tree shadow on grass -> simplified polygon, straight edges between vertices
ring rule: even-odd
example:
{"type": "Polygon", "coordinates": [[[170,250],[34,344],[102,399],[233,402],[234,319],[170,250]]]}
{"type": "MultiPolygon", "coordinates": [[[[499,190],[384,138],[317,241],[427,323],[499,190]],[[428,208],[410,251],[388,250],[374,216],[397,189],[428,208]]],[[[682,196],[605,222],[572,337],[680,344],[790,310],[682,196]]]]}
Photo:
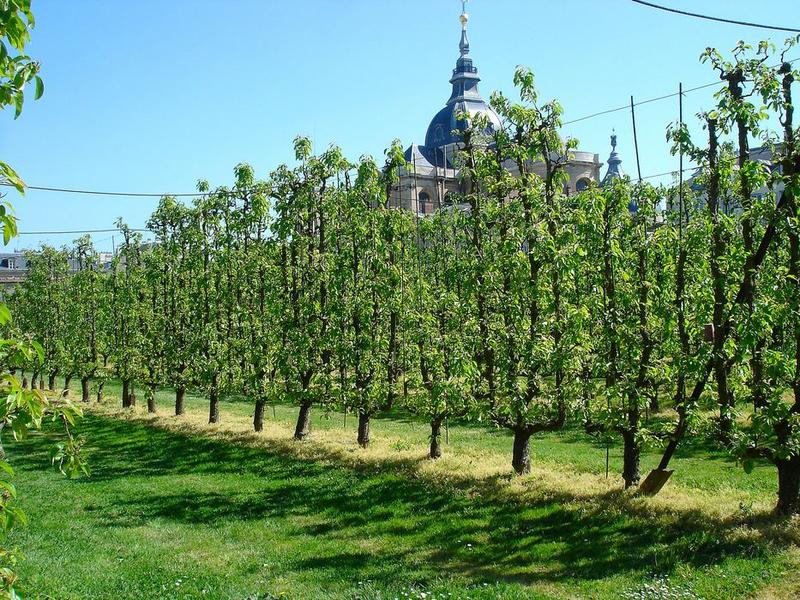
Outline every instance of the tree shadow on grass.
{"type": "MultiPolygon", "coordinates": [[[[775,549],[772,543],[734,534],[742,521],[712,522],[700,512],[655,515],[616,491],[596,495],[589,503],[564,493],[549,493],[521,499],[505,494],[506,477],[494,476],[462,485],[441,485],[409,477],[416,458],[384,469],[332,466],[274,451],[153,428],[134,422],[88,416],[82,426],[91,441],[92,478],[76,485],[108,484],[109,494],[101,501],[84,508],[99,527],[139,527],[158,519],[214,529],[232,521],[284,520],[296,535],[334,544],[336,549],[296,559],[296,566],[342,577],[364,577],[390,584],[410,568],[431,580],[445,569],[489,581],[502,580],[527,584],[535,582],[587,582],[621,574],[636,575],[648,572],[670,573],[679,563],[696,569],[733,557],[750,558],[767,555],[775,549]],[[377,550],[369,551],[360,546],[367,540],[381,540],[377,550]],[[196,476],[207,476],[212,491],[197,486],[196,476]],[[171,486],[159,486],[155,478],[170,477],[171,486]],[[125,480],[139,481],[134,494],[125,480]]],[[[21,468],[41,469],[47,460],[48,436],[44,433],[12,446],[13,462],[21,468]]],[[[764,528],[774,524],[765,519],[764,528]]]]}

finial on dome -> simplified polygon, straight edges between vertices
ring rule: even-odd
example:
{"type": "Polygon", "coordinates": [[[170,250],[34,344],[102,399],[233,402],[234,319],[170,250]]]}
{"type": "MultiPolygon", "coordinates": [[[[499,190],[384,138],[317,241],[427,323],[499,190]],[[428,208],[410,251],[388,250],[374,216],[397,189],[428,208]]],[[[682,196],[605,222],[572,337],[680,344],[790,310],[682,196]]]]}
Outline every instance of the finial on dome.
{"type": "Polygon", "coordinates": [[[624,178],[624,173],[621,167],[622,161],[616,151],[617,143],[617,136],[614,129],[612,129],[612,133],[610,137],[611,141],[612,150],[607,161],[608,169],[601,183],[602,186],[609,185],[612,180],[619,179],[624,178]]]}
{"type": "Polygon", "coordinates": [[[468,0],[461,0],[462,4],[462,12],[459,18],[462,26],[462,33],[459,45],[460,52],[462,56],[466,56],[469,52],[469,41],[467,33],[467,25],[469,20],[469,16],[466,10],[466,7],[468,0]]]}

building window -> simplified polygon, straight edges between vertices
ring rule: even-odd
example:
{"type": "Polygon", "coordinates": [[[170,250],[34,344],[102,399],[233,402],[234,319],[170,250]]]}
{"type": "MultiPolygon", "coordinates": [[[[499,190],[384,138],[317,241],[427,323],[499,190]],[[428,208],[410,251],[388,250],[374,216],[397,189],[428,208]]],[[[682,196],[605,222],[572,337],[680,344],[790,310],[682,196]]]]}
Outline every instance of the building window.
{"type": "Polygon", "coordinates": [[[428,193],[423,191],[418,194],[418,212],[421,214],[426,214],[427,210],[427,206],[430,201],[430,197],[428,193]]]}
{"type": "Polygon", "coordinates": [[[585,177],[578,180],[575,187],[576,191],[580,192],[584,191],[589,188],[591,181],[585,177]]]}

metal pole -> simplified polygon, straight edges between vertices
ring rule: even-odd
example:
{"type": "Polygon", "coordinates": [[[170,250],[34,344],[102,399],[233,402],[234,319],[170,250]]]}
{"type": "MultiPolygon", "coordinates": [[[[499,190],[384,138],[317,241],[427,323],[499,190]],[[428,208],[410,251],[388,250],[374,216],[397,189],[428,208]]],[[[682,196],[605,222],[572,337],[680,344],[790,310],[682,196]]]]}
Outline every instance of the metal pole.
{"type": "Polygon", "coordinates": [[[639,182],[643,181],[642,180],[640,164],[639,155],[637,134],[635,116],[634,99],[631,95],[630,100],[631,116],[632,120],[635,149],[636,160],[638,177],[639,182]]]}
{"type": "MultiPolygon", "coordinates": [[[[679,149],[679,219],[679,240],[682,240],[684,211],[683,184],[683,156],[682,144],[679,149]]],[[[682,87],[682,83],[679,83],[679,125],[682,129],[683,123],[683,104],[682,100],[683,96],[682,87]]]]}
{"type": "Polygon", "coordinates": [[[412,161],[414,172],[414,180],[415,200],[416,206],[415,210],[418,215],[419,213],[419,197],[418,184],[417,173],[416,160],[416,156],[412,151],[412,161]]]}
{"type": "Polygon", "coordinates": [[[446,199],[447,189],[446,190],[447,176],[447,145],[445,145],[443,150],[443,154],[444,162],[443,168],[442,195],[443,198],[446,199]]]}

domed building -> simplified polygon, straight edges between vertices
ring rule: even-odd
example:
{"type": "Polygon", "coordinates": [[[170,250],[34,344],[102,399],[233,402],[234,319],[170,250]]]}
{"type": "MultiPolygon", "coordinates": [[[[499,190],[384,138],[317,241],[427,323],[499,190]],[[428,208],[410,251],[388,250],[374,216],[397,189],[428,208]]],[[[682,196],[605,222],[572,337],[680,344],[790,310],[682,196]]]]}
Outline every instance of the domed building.
{"type": "MultiPolygon", "coordinates": [[[[468,115],[472,119],[479,115],[484,116],[491,130],[500,127],[500,118],[481,96],[478,87],[480,78],[470,53],[470,44],[467,28],[469,17],[464,10],[460,16],[461,34],[459,45],[460,54],[450,80],[452,88],[451,94],[445,105],[432,119],[427,129],[424,145],[413,144],[404,152],[408,164],[393,192],[392,205],[414,211],[420,215],[428,214],[449,203],[449,196],[453,193],[463,192],[454,160],[461,140],[460,132],[465,130],[467,123],[460,115],[468,115]]],[[[600,170],[603,165],[598,154],[575,150],[565,168],[570,178],[564,189],[567,194],[585,189],[593,182],[601,182],[600,170]]],[[[608,172],[602,181],[619,176],[619,159],[613,147],[608,172]]],[[[544,164],[534,164],[532,170],[544,173],[544,164]]],[[[516,166],[508,165],[512,173],[516,171],[516,166]]],[[[616,146],[616,136],[613,140],[616,146]]]]}

